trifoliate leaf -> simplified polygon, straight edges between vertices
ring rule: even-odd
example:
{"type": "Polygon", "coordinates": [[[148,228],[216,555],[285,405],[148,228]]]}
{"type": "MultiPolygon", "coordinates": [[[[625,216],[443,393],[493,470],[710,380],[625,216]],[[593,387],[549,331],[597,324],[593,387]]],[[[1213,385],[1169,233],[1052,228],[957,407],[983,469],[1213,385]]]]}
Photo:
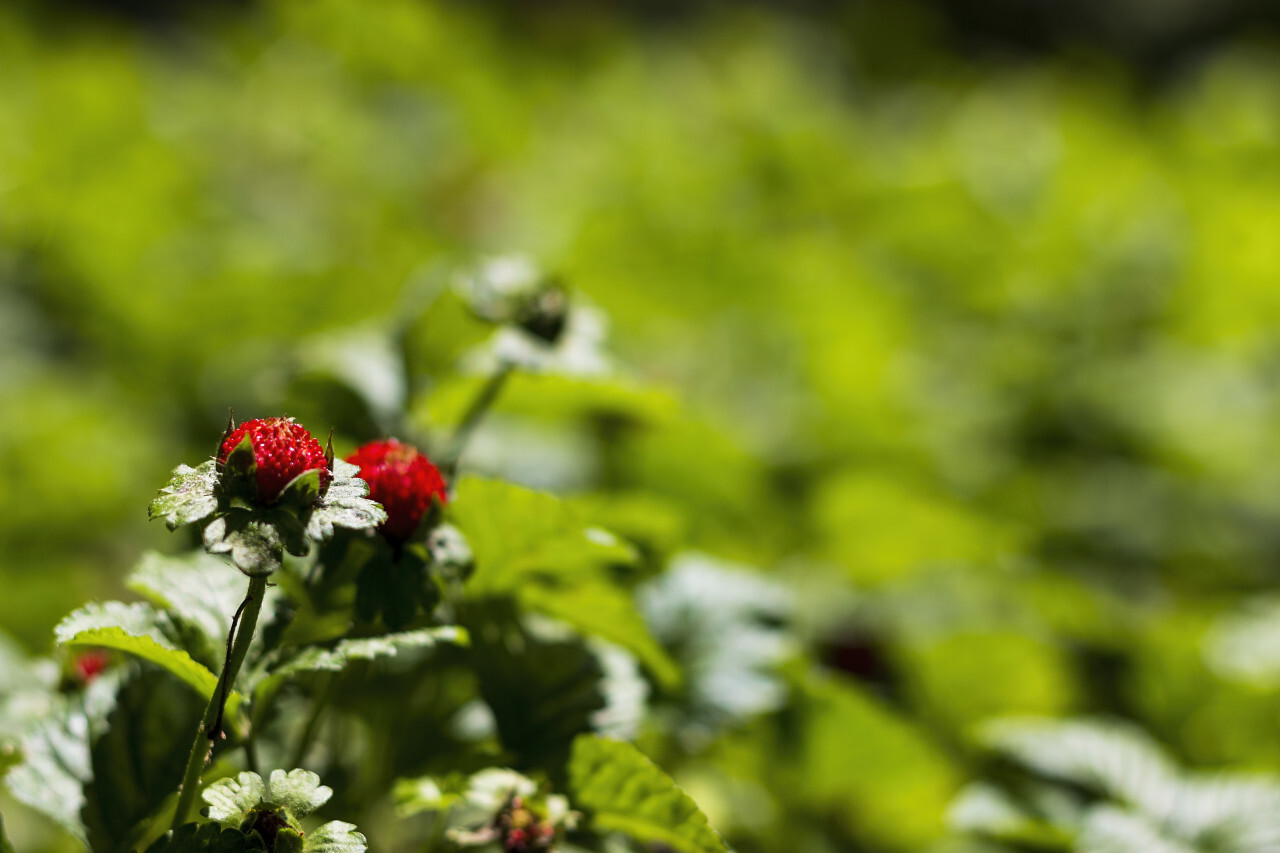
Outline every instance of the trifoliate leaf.
{"type": "Polygon", "coordinates": [[[329,800],[333,794],[332,788],[321,785],[319,777],[316,773],[303,769],[296,769],[286,772],[278,769],[272,771],[267,787],[266,800],[289,809],[295,818],[300,818],[310,814],[329,800]]]}
{"type": "Polygon", "coordinates": [[[310,833],[306,838],[304,849],[305,853],[364,853],[367,849],[367,840],[364,835],[357,831],[355,825],[339,821],[331,821],[322,825],[310,833]]]}
{"type": "Polygon", "coordinates": [[[571,799],[574,805],[588,812],[590,825],[597,830],[621,832],[643,842],[662,845],[679,853],[722,853],[728,849],[691,798],[641,752],[630,744],[583,734],[575,739],[568,768],[571,799]]]}
{"type": "Polygon", "coordinates": [[[210,819],[226,825],[238,825],[247,815],[250,810],[264,800],[267,788],[265,782],[258,774],[245,771],[236,776],[218,780],[204,789],[201,797],[207,805],[205,813],[210,819]]]}
{"type": "MultiPolygon", "coordinates": [[[[55,629],[55,637],[60,645],[92,646],[117,649],[159,665],[188,684],[206,699],[212,696],[218,682],[216,676],[178,647],[170,632],[170,624],[164,614],[143,603],[126,604],[119,602],[91,603],[70,614],[55,629]]],[[[228,698],[228,707],[233,709],[240,698],[234,694],[228,698]]]]}
{"type": "Polygon", "coordinates": [[[233,510],[214,520],[204,528],[203,535],[204,546],[211,554],[229,554],[236,567],[250,577],[268,576],[281,567],[283,558],[284,544],[278,529],[247,510],[233,510]]]}
{"type": "Polygon", "coordinates": [[[183,464],[176,468],[169,483],[161,489],[149,508],[150,519],[163,518],[169,530],[173,530],[182,525],[204,519],[217,510],[218,500],[215,491],[219,479],[215,460],[211,459],[194,468],[183,464]]]}
{"type": "Polygon", "coordinates": [[[307,536],[316,541],[326,540],[333,536],[335,526],[357,530],[375,528],[387,519],[386,513],[378,503],[367,498],[368,485],[358,477],[359,467],[336,458],[333,463],[333,479],[327,491],[310,516],[306,530],[307,536]]]}

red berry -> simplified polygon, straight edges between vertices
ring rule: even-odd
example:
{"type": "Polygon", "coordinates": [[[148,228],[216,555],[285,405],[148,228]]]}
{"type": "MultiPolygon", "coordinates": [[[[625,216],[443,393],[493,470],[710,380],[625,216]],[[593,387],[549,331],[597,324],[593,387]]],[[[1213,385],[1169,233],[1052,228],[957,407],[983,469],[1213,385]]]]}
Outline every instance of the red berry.
{"type": "Polygon", "coordinates": [[[318,441],[302,426],[289,418],[272,417],[244,422],[225,439],[219,451],[218,464],[223,464],[233,449],[248,435],[253,445],[259,502],[273,503],[289,483],[302,473],[317,468],[320,472],[320,490],[324,491],[331,477],[324,450],[318,441]]]}
{"type": "Polygon", "coordinates": [[[100,650],[94,650],[85,653],[76,658],[74,662],[75,675],[82,684],[88,684],[95,680],[106,668],[110,660],[108,652],[100,650]]]}
{"type": "Polygon", "coordinates": [[[369,484],[370,498],[382,504],[389,518],[379,529],[384,537],[393,544],[402,544],[412,535],[431,505],[433,497],[446,502],[446,487],[442,475],[426,456],[410,445],[390,439],[366,444],[347,457],[347,461],[360,467],[360,477],[369,484]]]}

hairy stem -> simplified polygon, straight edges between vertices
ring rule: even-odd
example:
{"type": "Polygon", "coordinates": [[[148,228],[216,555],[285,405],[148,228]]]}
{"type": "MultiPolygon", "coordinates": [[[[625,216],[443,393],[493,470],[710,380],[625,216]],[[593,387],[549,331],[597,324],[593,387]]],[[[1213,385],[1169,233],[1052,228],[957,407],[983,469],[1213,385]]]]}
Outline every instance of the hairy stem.
{"type": "Polygon", "coordinates": [[[452,479],[465,448],[476,428],[500,394],[508,378],[515,369],[514,362],[504,361],[485,383],[471,404],[455,431],[441,469],[447,481],[452,479]]]}
{"type": "Polygon", "coordinates": [[[221,722],[226,699],[246,655],[253,636],[267,585],[267,577],[251,577],[246,598],[237,612],[238,620],[234,619],[228,637],[228,653],[218,685],[210,699],[193,742],[180,792],[172,826],[175,830],[186,822],[198,792],[200,776],[211,754],[214,742],[222,737],[221,722]]]}

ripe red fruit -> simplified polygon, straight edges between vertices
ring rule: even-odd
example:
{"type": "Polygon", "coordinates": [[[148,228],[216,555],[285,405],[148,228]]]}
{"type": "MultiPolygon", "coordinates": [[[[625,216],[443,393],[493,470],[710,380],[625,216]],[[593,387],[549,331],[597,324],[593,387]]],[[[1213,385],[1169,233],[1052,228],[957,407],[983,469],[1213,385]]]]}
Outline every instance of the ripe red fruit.
{"type": "Polygon", "coordinates": [[[389,518],[378,528],[385,538],[394,545],[402,544],[413,534],[430,507],[433,497],[444,503],[447,499],[444,479],[434,464],[413,446],[389,439],[365,444],[346,458],[349,463],[359,466],[361,478],[369,484],[370,498],[382,504],[389,518]]]}
{"type": "Polygon", "coordinates": [[[286,486],[304,472],[315,469],[320,471],[320,491],[324,492],[331,477],[324,449],[306,429],[289,418],[272,417],[246,421],[229,434],[221,445],[217,460],[219,465],[224,464],[232,450],[248,435],[252,443],[255,461],[258,498],[260,502],[269,504],[277,500],[286,486]]]}
{"type": "Polygon", "coordinates": [[[75,675],[82,684],[89,684],[105,671],[110,661],[108,653],[101,650],[93,650],[84,653],[75,659],[74,664],[75,675]]]}

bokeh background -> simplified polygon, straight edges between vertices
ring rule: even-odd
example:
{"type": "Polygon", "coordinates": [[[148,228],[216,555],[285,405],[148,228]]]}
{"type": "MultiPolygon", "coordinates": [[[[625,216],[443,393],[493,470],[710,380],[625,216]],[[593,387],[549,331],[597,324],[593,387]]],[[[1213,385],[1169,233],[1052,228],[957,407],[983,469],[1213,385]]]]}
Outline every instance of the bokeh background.
{"type": "Polygon", "coordinates": [[[1004,714],[1106,714],[1133,720],[1188,766],[1280,770],[1280,69],[1274,9],[1252,2],[658,3],[501,3],[260,0],[203,4],[32,2],[0,7],[0,626],[29,653],[49,653],[56,620],[87,599],[129,596],[121,580],[143,551],[182,545],[146,517],[146,505],[173,465],[209,456],[231,405],[245,418],[289,411],[318,433],[335,424],[340,452],[377,432],[380,414],[404,403],[423,436],[459,389],[447,381],[457,330],[427,311],[453,272],[492,255],[522,252],[558,274],[607,318],[608,351],[620,377],[608,416],[579,417],[591,394],[517,393],[478,439],[471,466],[565,493],[620,494],[668,544],[752,566],[788,592],[793,638],[851,692],[810,695],[805,726],[748,724],[712,742],[667,746],[666,763],[740,850],[944,849],[947,805],[979,769],[970,734],[975,724],[1004,714]],[[778,792],[799,777],[785,762],[810,750],[795,804],[778,792]]]}

